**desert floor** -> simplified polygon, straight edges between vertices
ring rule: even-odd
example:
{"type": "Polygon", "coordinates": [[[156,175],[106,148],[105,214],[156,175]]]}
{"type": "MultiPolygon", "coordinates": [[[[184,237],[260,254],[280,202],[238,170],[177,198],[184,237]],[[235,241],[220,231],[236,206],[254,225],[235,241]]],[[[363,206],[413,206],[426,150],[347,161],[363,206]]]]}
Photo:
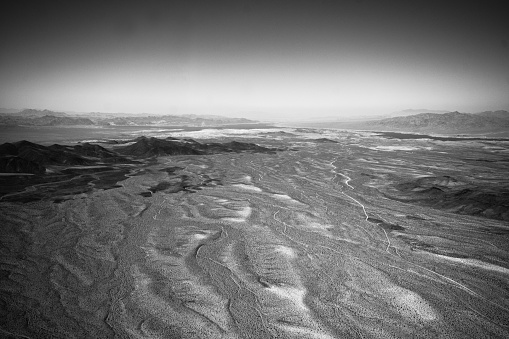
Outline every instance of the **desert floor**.
{"type": "MultiPolygon", "coordinates": [[[[507,192],[509,143],[476,141],[403,140],[383,138],[372,133],[290,129],[254,132],[240,137],[263,145],[282,149],[274,154],[248,153],[161,157],[118,182],[118,188],[92,190],[56,201],[48,199],[26,202],[0,201],[0,337],[12,338],[417,338],[509,338],[509,225],[500,210],[485,208],[475,216],[475,207],[454,200],[455,195],[444,198],[442,207],[433,200],[433,187],[445,191],[464,187],[470,192],[507,192]],[[428,186],[401,191],[399,184],[417,181],[426,177],[428,186]]],[[[238,139],[240,134],[201,135],[205,138],[238,139]]]]}

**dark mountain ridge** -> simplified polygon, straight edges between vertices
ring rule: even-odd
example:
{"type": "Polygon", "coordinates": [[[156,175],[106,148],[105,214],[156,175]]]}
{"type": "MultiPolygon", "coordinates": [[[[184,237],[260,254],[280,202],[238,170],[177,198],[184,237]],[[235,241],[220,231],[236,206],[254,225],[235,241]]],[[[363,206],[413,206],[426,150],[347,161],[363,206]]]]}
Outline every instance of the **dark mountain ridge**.
{"type": "Polygon", "coordinates": [[[147,157],[167,155],[198,155],[204,153],[185,143],[179,142],[172,139],[160,139],[152,137],[151,138],[141,137],[136,139],[137,141],[131,145],[118,147],[116,149],[117,153],[139,157],[147,157]]]}
{"type": "Polygon", "coordinates": [[[4,156],[0,158],[0,173],[19,173],[40,174],[44,174],[46,170],[44,166],[38,163],[16,156],[4,156]]]}
{"type": "MultiPolygon", "coordinates": [[[[225,143],[200,143],[191,139],[178,139],[172,138],[162,139],[141,137],[126,143],[133,143],[125,146],[112,146],[108,149],[96,144],[85,143],[73,146],[56,144],[49,146],[43,146],[25,140],[0,145],[0,173],[6,173],[11,175],[0,175],[0,200],[5,201],[29,202],[44,199],[51,199],[56,203],[68,200],[98,189],[104,190],[119,187],[119,182],[143,172],[146,165],[153,163],[154,158],[160,156],[183,155],[204,155],[209,154],[251,152],[274,153],[274,149],[266,148],[255,144],[232,141],[225,143]]],[[[193,192],[203,186],[218,184],[215,178],[207,178],[202,182],[195,182],[183,174],[178,174],[178,184],[165,182],[155,188],[152,193],[144,193],[151,194],[158,190],[167,190],[193,192]]],[[[173,168],[168,173],[173,172],[173,168]]]]}
{"type": "Polygon", "coordinates": [[[170,155],[197,155],[247,151],[263,153],[272,153],[276,150],[263,147],[252,143],[248,143],[233,141],[226,143],[200,143],[192,139],[182,139],[168,138],[164,139],[142,137],[135,139],[136,142],[130,145],[117,147],[115,149],[118,153],[138,157],[148,157],[170,155]]]}
{"type": "Polygon", "coordinates": [[[47,166],[55,165],[58,166],[86,166],[95,165],[99,163],[132,163],[132,161],[100,146],[87,143],[73,146],[68,146],[55,144],[50,146],[44,146],[24,140],[13,143],[5,143],[0,146],[0,173],[27,173],[40,174],[44,173],[47,166]]]}
{"type": "Polygon", "coordinates": [[[255,144],[233,141],[226,143],[200,143],[191,139],[176,139],[170,137],[166,139],[140,137],[133,140],[131,145],[114,147],[114,150],[107,149],[99,145],[87,143],[71,146],[54,144],[50,146],[44,146],[24,140],[13,143],[5,143],[0,146],[0,173],[28,173],[39,174],[44,173],[47,166],[89,166],[107,163],[112,164],[131,164],[135,162],[127,157],[145,158],[161,156],[180,155],[199,155],[235,152],[246,152],[275,153],[274,149],[266,148],[255,144]]]}

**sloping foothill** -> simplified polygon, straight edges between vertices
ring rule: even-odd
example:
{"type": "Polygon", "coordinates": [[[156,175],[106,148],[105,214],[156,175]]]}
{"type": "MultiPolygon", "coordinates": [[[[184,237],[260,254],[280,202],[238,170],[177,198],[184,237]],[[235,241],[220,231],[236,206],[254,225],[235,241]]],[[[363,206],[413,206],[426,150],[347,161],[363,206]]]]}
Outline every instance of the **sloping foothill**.
{"type": "Polygon", "coordinates": [[[498,185],[486,185],[482,186],[471,183],[462,182],[449,176],[441,176],[439,177],[426,177],[415,180],[398,183],[392,185],[393,189],[384,191],[384,195],[389,198],[394,200],[422,205],[445,210],[460,214],[465,214],[500,220],[509,220],[509,188],[498,185]]]}
{"type": "MultiPolygon", "coordinates": [[[[113,147],[109,149],[96,144],[84,143],[72,146],[55,144],[50,146],[45,146],[30,142],[25,140],[13,143],[5,143],[0,146],[0,177],[0,200],[26,202],[49,198],[60,202],[71,196],[89,192],[95,189],[108,189],[119,187],[118,182],[140,173],[140,166],[145,166],[154,162],[158,156],[187,155],[205,155],[209,154],[250,152],[265,153],[275,153],[274,149],[263,147],[256,144],[233,141],[225,143],[200,143],[191,139],[178,139],[170,137],[165,139],[140,137],[131,141],[130,145],[113,147]]],[[[190,184],[186,178],[180,178],[178,185],[155,187],[152,191],[167,190],[171,186],[177,191],[182,190],[193,190],[205,185],[214,185],[218,183],[206,180],[200,183],[190,184]]]]}
{"type": "Polygon", "coordinates": [[[148,188],[148,191],[142,192],[139,194],[144,197],[150,197],[155,193],[161,191],[165,193],[176,193],[182,191],[189,193],[194,193],[198,190],[200,190],[204,187],[223,185],[221,179],[212,177],[205,173],[195,174],[186,174],[181,171],[185,168],[175,166],[161,169],[159,171],[168,173],[168,179],[160,182],[148,188]]]}
{"type": "Polygon", "coordinates": [[[142,164],[98,145],[86,143],[72,146],[55,144],[50,146],[44,146],[23,140],[15,143],[7,143],[0,145],[0,174],[0,200],[5,201],[27,202],[45,199],[52,199],[59,202],[66,200],[73,196],[90,192],[96,189],[107,189],[121,187],[116,183],[123,180],[133,169],[133,165],[142,164]]]}

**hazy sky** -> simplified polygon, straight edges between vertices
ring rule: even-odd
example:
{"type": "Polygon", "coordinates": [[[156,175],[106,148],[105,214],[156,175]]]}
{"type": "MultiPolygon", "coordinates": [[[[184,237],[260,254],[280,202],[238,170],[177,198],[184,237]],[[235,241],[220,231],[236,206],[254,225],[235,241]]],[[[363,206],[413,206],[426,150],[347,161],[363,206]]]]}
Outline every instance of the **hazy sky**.
{"type": "Polygon", "coordinates": [[[172,113],[228,113],[263,112],[267,115],[318,115],[380,113],[412,108],[455,110],[470,112],[509,108],[509,17],[499,2],[405,1],[199,1],[164,2],[158,5],[133,5],[126,2],[52,1],[15,1],[17,7],[2,6],[0,37],[0,107],[85,111],[172,113]]]}

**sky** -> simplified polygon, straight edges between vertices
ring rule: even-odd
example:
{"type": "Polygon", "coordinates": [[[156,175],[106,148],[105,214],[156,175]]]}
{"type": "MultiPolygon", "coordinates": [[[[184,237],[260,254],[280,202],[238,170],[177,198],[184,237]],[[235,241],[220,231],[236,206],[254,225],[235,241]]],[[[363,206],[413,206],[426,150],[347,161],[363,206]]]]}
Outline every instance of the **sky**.
{"type": "Polygon", "coordinates": [[[306,118],[322,116],[357,116],[387,113],[411,108],[474,112],[503,109],[509,110],[509,19],[501,1],[456,2],[450,1],[243,1],[171,1],[161,2],[27,1],[20,0],[3,7],[0,20],[0,108],[31,108],[85,112],[118,112],[168,114],[198,113],[265,118],[306,118]]]}

